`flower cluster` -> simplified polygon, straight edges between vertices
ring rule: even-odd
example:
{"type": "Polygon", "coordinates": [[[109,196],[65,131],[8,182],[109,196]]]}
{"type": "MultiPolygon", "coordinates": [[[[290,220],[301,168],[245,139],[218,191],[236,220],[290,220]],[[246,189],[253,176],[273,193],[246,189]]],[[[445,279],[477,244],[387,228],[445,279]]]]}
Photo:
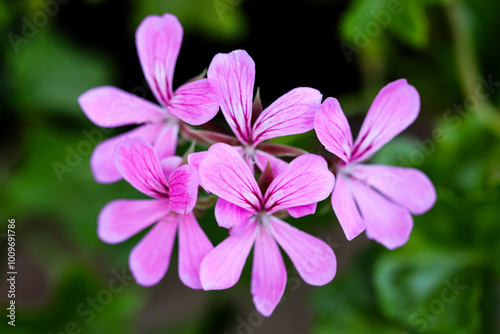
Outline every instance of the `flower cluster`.
{"type": "Polygon", "coordinates": [[[376,151],[411,124],[419,113],[420,104],[418,92],[402,78],[389,84],[376,95],[354,144],[348,122],[337,100],[330,97],[323,101],[319,90],[304,87],[291,90],[263,110],[258,93],[254,101],[255,63],[243,49],[216,55],[209,66],[206,78],[196,78],[173,91],[172,85],[174,69],[183,36],[182,26],[174,15],[149,16],[140,25],[136,34],[138,54],[145,77],[159,104],[155,104],[114,87],[97,87],[86,92],[78,98],[82,111],[97,125],[108,128],[139,123],[137,128],[99,144],[91,156],[91,166],[95,179],[104,184],[124,179],[139,191],[153,199],[118,199],[105,206],[98,217],[98,236],[106,243],[119,243],[154,225],[130,253],[130,268],[137,283],[146,286],[157,284],[167,272],[177,230],[179,241],[179,277],[187,287],[206,290],[230,288],[238,281],[249,253],[253,247],[251,292],[256,309],[265,316],[271,315],[284,293],[287,275],[280,247],[287,255],[304,281],[312,285],[325,285],[335,277],[336,258],[332,249],[322,240],[299,230],[281,219],[288,215],[296,218],[315,213],[317,204],[332,193],[331,204],[349,241],[365,230],[368,237],[393,250],[407,242],[413,226],[412,214],[422,214],[432,207],[436,199],[433,185],[422,172],[409,168],[364,164],[376,151]],[[198,197],[199,186],[216,199],[214,213],[218,225],[229,230],[229,236],[215,248],[199,225],[193,210],[202,204],[198,197]],[[292,147],[267,141],[282,136],[305,133],[313,129],[326,149],[339,158],[329,164],[323,157],[292,147]],[[205,124],[217,114],[219,108],[235,136],[192,127],[205,124]],[[191,153],[184,158],[175,155],[179,131],[184,138],[209,148],[205,151],[191,153]],[[294,157],[290,163],[282,157],[294,157]]]}

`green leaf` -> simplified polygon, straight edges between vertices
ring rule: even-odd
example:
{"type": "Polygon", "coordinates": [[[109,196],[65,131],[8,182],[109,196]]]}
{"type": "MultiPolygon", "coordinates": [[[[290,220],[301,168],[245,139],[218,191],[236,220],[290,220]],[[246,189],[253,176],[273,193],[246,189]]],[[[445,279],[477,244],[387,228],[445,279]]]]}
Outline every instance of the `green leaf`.
{"type": "Polygon", "coordinates": [[[482,294],[481,290],[482,272],[477,263],[477,256],[471,253],[437,249],[419,245],[412,247],[408,243],[404,248],[381,256],[376,262],[374,282],[380,307],[386,316],[420,332],[428,329],[433,333],[472,333],[478,331],[481,317],[480,305],[482,294]]]}
{"type": "MultiPolygon", "coordinates": [[[[348,9],[344,14],[340,26],[342,38],[352,42],[356,43],[358,37],[366,36],[365,28],[373,22],[377,23],[370,11],[378,12],[384,8],[385,1],[356,0],[351,2],[351,4],[348,9]]],[[[363,47],[360,45],[355,45],[358,47],[363,47]]]]}
{"type": "Polygon", "coordinates": [[[339,275],[329,284],[323,287],[317,287],[314,293],[315,319],[312,333],[317,334],[344,333],[374,334],[401,334],[404,327],[388,321],[380,312],[377,308],[373,287],[370,280],[374,253],[372,248],[353,259],[348,272],[344,272],[339,275]]]}
{"type": "Polygon", "coordinates": [[[135,0],[134,21],[136,27],[147,15],[161,15],[165,13],[171,13],[177,16],[186,31],[200,33],[217,40],[234,40],[243,37],[246,32],[247,26],[241,6],[242,0],[173,0],[167,1],[145,0],[135,0]]]}
{"type": "Polygon", "coordinates": [[[424,10],[424,3],[420,1],[402,0],[404,1],[394,0],[375,1],[367,0],[355,0],[351,5],[345,14],[341,23],[341,37],[348,42],[353,43],[355,47],[362,49],[384,34],[386,29],[390,31],[401,41],[415,48],[422,48],[428,44],[429,34],[428,22],[424,10]]]}
{"type": "Polygon", "coordinates": [[[20,45],[18,54],[8,53],[8,63],[12,71],[11,76],[12,83],[16,88],[14,97],[19,108],[31,116],[35,110],[57,112],[76,115],[81,115],[81,110],[77,102],[77,97],[87,90],[96,86],[113,84],[114,71],[113,64],[106,56],[95,53],[87,48],[75,46],[68,38],[48,27],[43,27],[33,38],[29,39],[27,44],[20,45]]]}
{"type": "Polygon", "coordinates": [[[396,15],[393,15],[391,23],[389,26],[390,31],[403,42],[415,48],[422,48],[428,45],[429,39],[429,25],[425,14],[423,2],[414,1],[408,0],[406,1],[402,1],[403,10],[396,15]]]}

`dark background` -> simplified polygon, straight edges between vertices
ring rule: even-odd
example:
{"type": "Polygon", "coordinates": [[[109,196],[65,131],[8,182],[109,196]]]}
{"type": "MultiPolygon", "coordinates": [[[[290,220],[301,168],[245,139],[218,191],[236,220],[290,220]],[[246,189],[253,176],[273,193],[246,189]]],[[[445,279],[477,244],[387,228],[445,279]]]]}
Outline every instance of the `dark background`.
{"type": "MultiPolygon", "coordinates": [[[[0,224],[0,298],[2,331],[25,333],[362,333],[499,333],[500,293],[500,111],[500,50],[498,45],[500,1],[445,0],[357,1],[298,0],[294,1],[181,0],[169,1],[66,0],[0,1],[0,127],[0,212],[4,223],[0,224]],[[174,78],[175,87],[204,71],[215,54],[245,48],[256,62],[256,81],[264,107],[294,87],[311,86],[339,100],[356,133],[373,98],[386,83],[404,77],[420,92],[422,105],[419,118],[410,128],[386,146],[373,158],[373,162],[413,167],[423,170],[435,184],[439,200],[431,211],[415,218],[415,226],[408,244],[392,252],[361,235],[347,242],[327,200],[319,205],[317,215],[288,222],[329,242],[338,257],[338,276],[325,287],[311,287],[303,282],[288,261],[288,283],[283,300],[269,319],[256,314],[250,295],[250,262],[245,269],[239,283],[229,290],[205,292],[192,290],[182,285],[177,276],[176,249],[166,277],[151,289],[139,286],[129,277],[128,254],[144,233],[118,245],[106,245],[96,237],[96,217],[105,203],[118,198],[140,198],[140,194],[125,182],[108,185],[97,184],[92,177],[89,165],[90,152],[99,140],[125,131],[96,128],[84,115],[75,100],[86,90],[101,85],[112,85],[154,100],[144,80],[135,47],[135,29],[145,16],[169,12],[179,17],[185,32],[174,78]],[[16,328],[7,325],[7,219],[16,219],[16,328]],[[62,174],[53,168],[67,166],[62,174]]],[[[316,153],[324,153],[313,132],[277,140],[316,153]]],[[[227,231],[217,227],[210,211],[198,220],[214,244],[226,238],[227,231]]],[[[225,123],[219,114],[215,122],[225,123]]],[[[176,153],[184,153],[186,144],[176,153]]]]}

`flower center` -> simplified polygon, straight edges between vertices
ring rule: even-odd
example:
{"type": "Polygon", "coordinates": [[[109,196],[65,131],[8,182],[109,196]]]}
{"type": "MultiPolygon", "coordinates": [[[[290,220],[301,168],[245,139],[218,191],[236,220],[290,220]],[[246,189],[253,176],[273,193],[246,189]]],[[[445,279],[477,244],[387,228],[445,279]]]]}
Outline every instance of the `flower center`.
{"type": "Polygon", "coordinates": [[[336,167],[336,171],[346,176],[350,176],[352,173],[352,171],[355,166],[355,164],[345,164],[342,160],[340,164],[339,162],[336,167]]]}
{"type": "Polygon", "coordinates": [[[253,147],[253,146],[248,144],[243,146],[243,153],[245,158],[247,157],[253,160],[255,155],[255,147],[253,147]]]}
{"type": "Polygon", "coordinates": [[[270,216],[268,212],[263,210],[262,210],[255,214],[255,218],[260,225],[262,227],[266,229],[269,228],[270,224],[270,216]]]}
{"type": "Polygon", "coordinates": [[[254,165],[255,163],[255,147],[254,147],[250,145],[244,145],[243,148],[243,157],[245,161],[248,164],[254,165]]]}

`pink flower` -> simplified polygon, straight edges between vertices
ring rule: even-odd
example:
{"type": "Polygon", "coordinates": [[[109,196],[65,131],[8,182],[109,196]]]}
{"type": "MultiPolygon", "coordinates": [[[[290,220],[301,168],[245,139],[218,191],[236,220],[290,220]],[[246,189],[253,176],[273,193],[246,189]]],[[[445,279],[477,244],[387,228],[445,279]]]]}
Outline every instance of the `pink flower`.
{"type": "Polygon", "coordinates": [[[367,236],[391,249],[401,246],[407,242],[413,226],[412,214],[421,214],[427,211],[434,205],[436,198],[435,189],[427,176],[418,170],[410,168],[362,164],[384,145],[411,124],[418,115],[420,107],[419,92],[404,79],[400,79],[389,84],[381,90],[371,105],[354,145],[348,122],[336,98],[327,98],[316,114],[315,127],[318,138],[328,151],[332,152],[341,159],[337,171],[337,182],[332,195],[332,205],[346,236],[349,241],[366,229],[367,236]]]}
{"type": "MultiPolygon", "coordinates": [[[[252,114],[252,103],[255,75],[255,63],[245,50],[237,50],[227,54],[217,54],[213,59],[208,70],[207,77],[217,81],[221,92],[221,99],[220,103],[222,112],[241,145],[236,148],[243,156],[252,169],[255,163],[263,171],[269,161],[276,175],[287,166],[285,162],[263,150],[266,144],[260,144],[265,140],[288,135],[304,133],[314,128],[314,112],[321,104],[322,94],[314,88],[296,88],[282,96],[261,112],[258,116],[252,114]],[[252,115],[255,119],[252,123],[252,115]]],[[[190,164],[198,165],[205,156],[207,152],[200,152],[190,155],[190,164]]],[[[275,146],[271,149],[287,151],[288,147],[279,147],[275,146]]]]}
{"type": "Polygon", "coordinates": [[[155,199],[131,200],[115,200],[104,207],[98,218],[98,234],[101,240],[111,244],[122,242],[144,229],[157,222],[154,226],[134,248],[130,254],[129,263],[133,275],[138,284],[149,286],[156,284],[162,279],[168,268],[176,232],[179,228],[179,277],[184,284],[194,289],[200,289],[199,270],[201,261],[213,246],[200,227],[191,211],[196,204],[199,181],[199,176],[195,167],[188,165],[179,166],[182,158],[174,156],[165,158],[160,162],[156,153],[151,145],[139,137],[130,137],[117,144],[115,154],[116,166],[122,177],[138,190],[155,199]]]}
{"type": "Polygon", "coordinates": [[[182,85],[174,92],[172,88],[172,84],[175,65],[182,41],[183,32],[182,27],[176,17],[170,14],[166,14],[162,17],[156,16],[146,17],[137,29],[136,36],[137,49],[142,68],[149,85],[161,106],[156,105],[144,99],[114,87],[108,86],[93,88],[81,95],[78,100],[83,111],[92,122],[101,127],[114,127],[132,124],[142,124],[138,128],[100,143],[95,149],[91,158],[91,166],[95,179],[99,182],[106,183],[118,181],[121,177],[113,162],[113,154],[116,144],[127,137],[140,137],[153,144],[160,157],[175,155],[179,125],[179,119],[193,125],[200,125],[212,119],[217,114],[220,96],[217,85],[213,79],[202,79],[182,85]]]}
{"type": "Polygon", "coordinates": [[[263,195],[249,167],[238,152],[231,146],[220,143],[212,146],[199,167],[201,184],[204,188],[220,197],[215,208],[216,219],[220,227],[230,228],[230,236],[209,253],[201,263],[200,278],[203,289],[208,290],[229,288],[238,281],[251,248],[255,245],[253,263],[251,290],[257,310],[265,316],[270,316],[284,293],[287,276],[285,266],[278,245],[286,252],[304,281],[312,285],[324,285],[332,280],[336,271],[336,258],[331,248],[324,242],[291,226],[273,215],[277,211],[292,207],[308,205],[325,199],[332,190],[335,180],[333,175],[328,171],[326,161],[321,157],[311,154],[305,154],[293,160],[270,184],[263,195]]]}

